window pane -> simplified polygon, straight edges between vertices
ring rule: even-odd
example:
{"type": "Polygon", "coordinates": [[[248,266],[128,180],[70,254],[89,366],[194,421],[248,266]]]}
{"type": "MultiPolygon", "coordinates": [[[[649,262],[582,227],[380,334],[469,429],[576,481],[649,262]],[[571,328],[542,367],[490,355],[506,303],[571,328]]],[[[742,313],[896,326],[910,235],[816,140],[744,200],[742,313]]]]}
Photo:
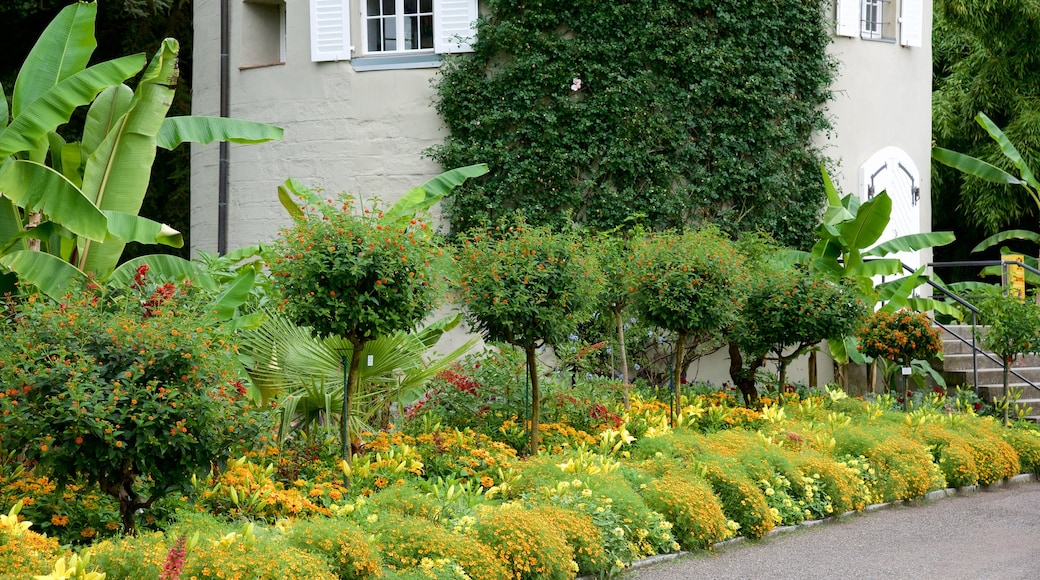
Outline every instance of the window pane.
{"type": "Polygon", "coordinates": [[[418,6],[418,0],[404,0],[404,14],[416,14],[418,6]]]}
{"type": "Polygon", "coordinates": [[[420,7],[421,12],[428,13],[433,13],[433,0],[421,0],[420,7]]]}
{"type": "Polygon", "coordinates": [[[396,0],[383,0],[382,5],[383,3],[383,15],[392,15],[396,14],[396,0]]]}
{"type": "Polygon", "coordinates": [[[383,51],[382,41],[381,24],[382,20],[377,18],[367,20],[367,50],[371,52],[379,51],[383,51]]]}
{"type": "Polygon", "coordinates": [[[398,50],[396,23],[396,19],[393,17],[383,19],[383,25],[384,51],[393,51],[398,50]]]}
{"type": "Polygon", "coordinates": [[[366,14],[369,16],[377,16],[381,14],[380,9],[380,0],[367,0],[367,5],[366,14]]]}
{"type": "Polygon", "coordinates": [[[433,21],[433,16],[431,15],[420,17],[420,30],[421,48],[426,49],[430,49],[434,48],[433,21]]]}
{"type": "Polygon", "coordinates": [[[405,36],[405,43],[404,45],[406,50],[414,50],[418,48],[418,34],[416,34],[416,29],[418,25],[418,17],[414,16],[408,16],[405,21],[405,28],[404,32],[405,36]]]}

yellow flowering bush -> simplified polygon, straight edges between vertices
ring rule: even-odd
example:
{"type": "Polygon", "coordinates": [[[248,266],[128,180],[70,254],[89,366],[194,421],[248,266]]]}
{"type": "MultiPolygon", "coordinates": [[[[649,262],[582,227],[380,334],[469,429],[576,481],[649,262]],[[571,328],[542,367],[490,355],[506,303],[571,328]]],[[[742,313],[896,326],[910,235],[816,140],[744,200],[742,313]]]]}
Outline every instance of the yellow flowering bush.
{"type": "Polygon", "coordinates": [[[427,520],[393,514],[380,514],[373,520],[367,520],[363,527],[377,536],[377,547],[382,554],[387,568],[396,569],[406,569],[418,566],[425,557],[434,560],[445,558],[456,561],[473,580],[510,580],[510,574],[491,548],[476,539],[458,534],[427,520]]]}
{"type": "Polygon", "coordinates": [[[134,536],[109,539],[96,543],[90,548],[92,555],[91,562],[106,573],[106,580],[138,580],[146,578],[158,578],[167,555],[168,546],[165,536],[158,531],[134,536]]]}
{"type": "Polygon", "coordinates": [[[1003,439],[1014,448],[1019,457],[1020,468],[1023,472],[1040,473],[1040,432],[1030,429],[1009,428],[1001,432],[1003,439]]]}
{"type": "Polygon", "coordinates": [[[198,495],[196,507],[228,519],[244,517],[272,522],[283,517],[302,517],[314,515],[329,515],[330,511],[322,503],[333,488],[340,495],[343,489],[334,484],[330,490],[300,480],[300,484],[287,488],[273,478],[274,465],[261,466],[243,457],[231,461],[221,473],[211,472],[198,495]]]}
{"type": "Polygon", "coordinates": [[[574,561],[578,564],[578,575],[592,575],[609,572],[615,563],[607,559],[603,536],[590,515],[584,514],[574,510],[552,505],[533,508],[530,512],[534,517],[551,523],[564,538],[572,550],[574,561]]]}
{"type": "Polygon", "coordinates": [[[339,577],[332,571],[324,556],[286,545],[278,533],[266,529],[258,537],[251,524],[244,527],[241,532],[230,532],[221,537],[203,536],[194,548],[188,552],[181,577],[185,579],[205,580],[335,580],[339,577]]]}
{"type": "Polygon", "coordinates": [[[674,474],[668,474],[651,481],[642,494],[648,506],[664,515],[667,520],[673,524],[673,534],[683,549],[689,550],[705,548],[733,536],[739,526],[734,522],[730,525],[723,511],[723,506],[709,484],[689,474],[685,476],[674,474]]]}
{"type": "Polygon", "coordinates": [[[957,424],[952,428],[968,435],[968,444],[971,448],[975,463],[978,468],[978,484],[987,485],[1014,476],[1020,472],[1020,465],[1018,453],[1001,435],[1006,429],[998,421],[991,417],[985,417],[976,421],[957,424]]]}
{"type": "Polygon", "coordinates": [[[33,576],[46,574],[52,570],[52,563],[61,553],[56,539],[44,536],[28,529],[31,523],[20,519],[18,515],[20,504],[7,514],[0,516],[0,580],[22,580],[33,576]]]}
{"type": "Polygon", "coordinates": [[[977,484],[979,480],[979,471],[971,445],[966,437],[952,430],[937,424],[929,424],[922,426],[919,433],[925,442],[930,445],[933,457],[943,474],[948,484],[953,487],[963,487],[977,484]]]}
{"type": "Polygon", "coordinates": [[[499,559],[504,562],[515,580],[563,580],[575,577],[579,567],[574,560],[572,550],[566,539],[552,523],[519,505],[506,505],[501,507],[484,510],[475,527],[478,538],[492,549],[499,559]]]}
{"type": "Polygon", "coordinates": [[[721,459],[706,460],[704,464],[705,477],[721,501],[726,515],[740,525],[740,532],[747,538],[760,538],[773,529],[776,521],[763,493],[741,468],[738,463],[721,459]]]}
{"type": "Polygon", "coordinates": [[[379,578],[381,574],[380,555],[361,528],[350,522],[334,518],[318,518],[293,524],[286,534],[289,545],[305,551],[315,553],[324,557],[339,580],[366,580],[379,578]]]}
{"type": "Polygon", "coordinates": [[[799,467],[809,477],[813,478],[824,491],[831,502],[833,511],[838,514],[850,511],[859,511],[872,502],[872,491],[864,477],[869,477],[871,468],[867,467],[861,470],[861,465],[867,465],[865,458],[856,461],[853,466],[815,451],[807,450],[800,454],[798,460],[799,467]]]}

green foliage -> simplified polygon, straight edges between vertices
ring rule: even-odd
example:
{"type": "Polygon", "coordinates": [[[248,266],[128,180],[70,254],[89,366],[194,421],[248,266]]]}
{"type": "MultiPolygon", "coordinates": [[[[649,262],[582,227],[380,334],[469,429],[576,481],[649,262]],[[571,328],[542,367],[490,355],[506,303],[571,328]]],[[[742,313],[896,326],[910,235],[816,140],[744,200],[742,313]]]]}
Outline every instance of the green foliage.
{"type": "Polygon", "coordinates": [[[497,226],[486,231],[474,230],[463,240],[456,256],[459,273],[460,296],[471,327],[480,332],[487,341],[503,342],[522,347],[561,344],[574,332],[576,323],[588,317],[599,286],[599,273],[593,256],[583,248],[576,235],[553,232],[549,227],[533,227],[520,220],[515,225],[497,226]]]}
{"type": "Polygon", "coordinates": [[[653,228],[675,228],[692,221],[712,220],[732,231],[766,229],[787,245],[806,246],[810,243],[804,225],[815,218],[823,193],[813,174],[821,156],[810,139],[829,126],[821,108],[828,99],[835,68],[826,50],[830,39],[819,3],[734,0],[713,3],[661,2],[544,2],[535,4],[496,0],[487,3],[487,15],[479,22],[474,54],[449,61],[440,79],[438,109],[451,133],[444,145],[433,148],[433,156],[446,167],[481,161],[496,169],[487,179],[465,186],[449,205],[454,230],[463,231],[521,208],[536,223],[566,224],[569,215],[593,229],[610,229],[625,223],[638,211],[637,220],[653,228]]]}
{"type": "Polygon", "coordinates": [[[678,333],[683,333],[703,340],[718,337],[723,329],[735,322],[740,307],[740,297],[735,291],[735,283],[741,275],[743,260],[731,243],[716,230],[706,229],[695,232],[681,233],[669,232],[649,236],[637,242],[631,258],[636,275],[636,303],[641,314],[653,325],[678,333]]]}
{"type": "Polygon", "coordinates": [[[372,209],[364,209],[362,215],[355,213],[352,200],[345,198],[338,203],[329,200],[298,219],[293,227],[282,231],[276,245],[276,257],[270,265],[275,288],[283,294],[283,310],[299,325],[311,327],[319,336],[339,336],[357,344],[400,330],[410,329],[423,319],[437,299],[435,265],[443,252],[429,235],[427,224],[417,219],[405,226],[385,224],[371,214],[372,209]]]}
{"type": "Polygon", "coordinates": [[[147,285],[143,271],[133,286],[113,296],[86,289],[69,295],[58,304],[35,294],[13,305],[2,327],[4,339],[0,348],[0,382],[7,386],[0,404],[0,434],[6,449],[19,451],[63,484],[84,477],[118,500],[124,527],[133,529],[134,513],[170,491],[186,484],[191,476],[227,454],[231,447],[250,442],[260,425],[244,396],[232,350],[219,324],[193,303],[189,288],[147,285]]]}
{"type": "Polygon", "coordinates": [[[983,300],[979,305],[983,315],[981,323],[988,327],[980,334],[979,339],[983,347],[999,356],[1004,361],[1011,362],[1021,354],[1040,352],[1040,308],[1031,300],[1023,300],[1009,296],[992,296],[983,300]]]}
{"type": "MultiPolygon", "coordinates": [[[[1013,169],[1013,163],[973,120],[983,110],[1004,129],[1008,138],[1019,146],[1027,163],[1035,168],[1040,160],[1040,110],[1036,105],[1040,90],[1032,81],[1040,71],[1040,59],[1031,40],[1040,37],[1040,20],[1034,3],[1023,1],[996,2],[989,0],[940,0],[934,3],[933,54],[934,65],[933,134],[937,146],[966,154],[1005,170],[1013,169]]],[[[1009,185],[995,185],[975,176],[964,175],[943,167],[934,167],[932,186],[936,223],[967,234],[967,240],[972,242],[1001,228],[1036,221],[1038,208],[1025,189],[1009,185]]]]}

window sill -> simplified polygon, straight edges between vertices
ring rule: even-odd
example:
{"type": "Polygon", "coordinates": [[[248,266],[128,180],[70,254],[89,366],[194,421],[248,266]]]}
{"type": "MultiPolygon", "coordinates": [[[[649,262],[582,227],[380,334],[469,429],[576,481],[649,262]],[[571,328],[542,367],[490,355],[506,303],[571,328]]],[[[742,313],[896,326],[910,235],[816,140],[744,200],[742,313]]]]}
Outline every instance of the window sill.
{"type": "Polygon", "coordinates": [[[353,58],[350,62],[356,72],[383,70],[430,68],[440,67],[443,61],[439,54],[431,53],[421,53],[417,54],[376,54],[353,58]]]}
{"type": "Polygon", "coordinates": [[[259,69],[263,68],[267,68],[277,66],[283,66],[286,64],[283,62],[272,62],[274,63],[252,65],[240,66],[239,69],[241,71],[259,69]]]}
{"type": "Polygon", "coordinates": [[[896,44],[896,38],[881,37],[877,37],[861,36],[860,38],[865,41],[892,44],[896,44]]]}

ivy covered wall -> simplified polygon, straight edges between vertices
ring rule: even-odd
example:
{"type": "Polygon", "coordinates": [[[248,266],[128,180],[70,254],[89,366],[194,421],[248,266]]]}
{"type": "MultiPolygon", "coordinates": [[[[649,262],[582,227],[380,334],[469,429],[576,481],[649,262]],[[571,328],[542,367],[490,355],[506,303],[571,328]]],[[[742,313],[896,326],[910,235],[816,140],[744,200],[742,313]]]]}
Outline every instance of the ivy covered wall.
{"type": "Polygon", "coordinates": [[[819,172],[820,152],[811,145],[812,134],[829,128],[823,109],[836,68],[826,49],[830,39],[819,0],[636,0],[609,2],[598,0],[488,0],[473,52],[447,62],[437,83],[439,111],[451,135],[430,153],[446,168],[486,161],[492,168],[490,175],[458,192],[447,210],[455,232],[519,208],[534,222],[561,223],[570,216],[594,228],[608,228],[634,220],[656,228],[710,220],[732,232],[764,228],[786,244],[805,247],[824,197],[819,172]]]}

